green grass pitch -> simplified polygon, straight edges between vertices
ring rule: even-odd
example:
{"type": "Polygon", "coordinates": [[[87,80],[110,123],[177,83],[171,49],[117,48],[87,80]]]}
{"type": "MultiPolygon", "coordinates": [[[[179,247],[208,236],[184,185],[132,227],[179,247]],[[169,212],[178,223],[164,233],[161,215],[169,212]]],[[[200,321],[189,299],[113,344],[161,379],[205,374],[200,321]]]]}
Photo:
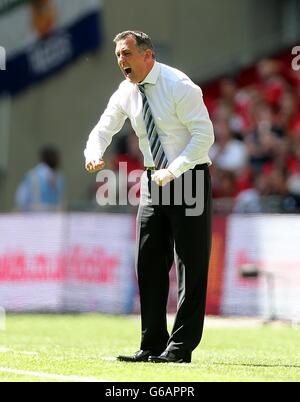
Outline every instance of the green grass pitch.
{"type": "Polygon", "coordinates": [[[180,382],[190,381],[195,382],[212,381],[239,382],[270,381],[274,382],[293,381],[300,382],[300,329],[284,325],[230,326],[230,322],[225,326],[214,326],[206,325],[202,342],[194,352],[192,364],[121,363],[112,359],[119,354],[131,354],[137,350],[139,345],[140,321],[135,317],[117,317],[92,314],[82,315],[7,315],[6,331],[0,331],[0,382],[29,381],[100,381],[159,382],[163,381],[180,382]]]}

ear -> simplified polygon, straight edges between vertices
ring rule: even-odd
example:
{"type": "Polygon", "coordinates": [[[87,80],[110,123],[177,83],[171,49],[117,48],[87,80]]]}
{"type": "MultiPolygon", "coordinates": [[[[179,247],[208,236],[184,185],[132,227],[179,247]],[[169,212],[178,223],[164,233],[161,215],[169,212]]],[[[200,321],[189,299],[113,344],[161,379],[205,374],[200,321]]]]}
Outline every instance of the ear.
{"type": "Polygon", "coordinates": [[[153,58],[153,53],[151,49],[146,49],[145,52],[145,60],[152,60],[153,58]]]}

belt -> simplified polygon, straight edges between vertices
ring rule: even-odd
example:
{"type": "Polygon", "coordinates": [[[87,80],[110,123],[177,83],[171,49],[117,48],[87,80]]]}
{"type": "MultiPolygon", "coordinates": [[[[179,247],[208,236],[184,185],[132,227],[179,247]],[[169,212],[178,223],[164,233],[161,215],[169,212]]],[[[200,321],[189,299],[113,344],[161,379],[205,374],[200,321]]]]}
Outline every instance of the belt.
{"type": "Polygon", "coordinates": [[[205,164],[199,164],[194,167],[195,170],[200,170],[205,168],[209,166],[208,163],[203,163],[205,164]]]}
{"type": "MultiPolygon", "coordinates": [[[[205,164],[199,164],[195,165],[195,167],[191,170],[195,169],[198,170],[203,168],[208,167],[208,163],[203,163],[205,164]]],[[[145,167],[144,169],[148,171],[153,171],[158,170],[154,167],[145,167]]]]}

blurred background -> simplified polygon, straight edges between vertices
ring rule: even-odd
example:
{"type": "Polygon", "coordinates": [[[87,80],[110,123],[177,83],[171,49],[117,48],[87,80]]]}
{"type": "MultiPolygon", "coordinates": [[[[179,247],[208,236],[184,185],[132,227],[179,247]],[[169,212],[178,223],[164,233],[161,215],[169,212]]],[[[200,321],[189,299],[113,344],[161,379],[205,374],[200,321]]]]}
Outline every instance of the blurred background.
{"type": "MultiPolygon", "coordinates": [[[[202,88],[205,101],[214,124],[216,140],[211,150],[214,205],[214,227],[207,310],[208,314],[263,316],[270,319],[300,320],[300,216],[300,74],[293,50],[300,42],[300,3],[296,0],[265,0],[261,3],[250,0],[153,0],[149,2],[138,0],[5,0],[0,1],[0,44],[1,48],[0,97],[0,305],[9,311],[95,311],[120,314],[135,313],[139,311],[134,269],[135,214],[136,208],[125,205],[101,207],[96,203],[96,176],[85,173],[83,152],[89,132],[97,122],[111,95],[117,88],[122,78],[115,59],[113,39],[117,33],[127,29],[137,29],[147,32],[154,42],[158,60],[184,71],[202,88]]],[[[144,167],[134,134],[128,122],[113,141],[105,156],[107,166],[117,172],[120,162],[127,162],[128,172],[144,167]]],[[[176,310],[176,276],[174,268],[171,274],[170,313],[176,310]]]]}

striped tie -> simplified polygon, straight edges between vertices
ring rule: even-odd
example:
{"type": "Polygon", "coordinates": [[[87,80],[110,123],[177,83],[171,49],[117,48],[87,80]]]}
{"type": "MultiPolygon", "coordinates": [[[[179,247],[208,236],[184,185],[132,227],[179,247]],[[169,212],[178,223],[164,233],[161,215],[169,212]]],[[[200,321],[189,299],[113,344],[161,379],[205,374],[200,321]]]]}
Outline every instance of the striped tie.
{"type": "Polygon", "coordinates": [[[144,85],[138,85],[139,90],[142,96],[143,104],[143,116],[148,136],[150,147],[152,153],[154,164],[157,169],[162,169],[167,167],[168,161],[159,138],[157,131],[152,113],[146,96],[145,91],[144,85]]]}

